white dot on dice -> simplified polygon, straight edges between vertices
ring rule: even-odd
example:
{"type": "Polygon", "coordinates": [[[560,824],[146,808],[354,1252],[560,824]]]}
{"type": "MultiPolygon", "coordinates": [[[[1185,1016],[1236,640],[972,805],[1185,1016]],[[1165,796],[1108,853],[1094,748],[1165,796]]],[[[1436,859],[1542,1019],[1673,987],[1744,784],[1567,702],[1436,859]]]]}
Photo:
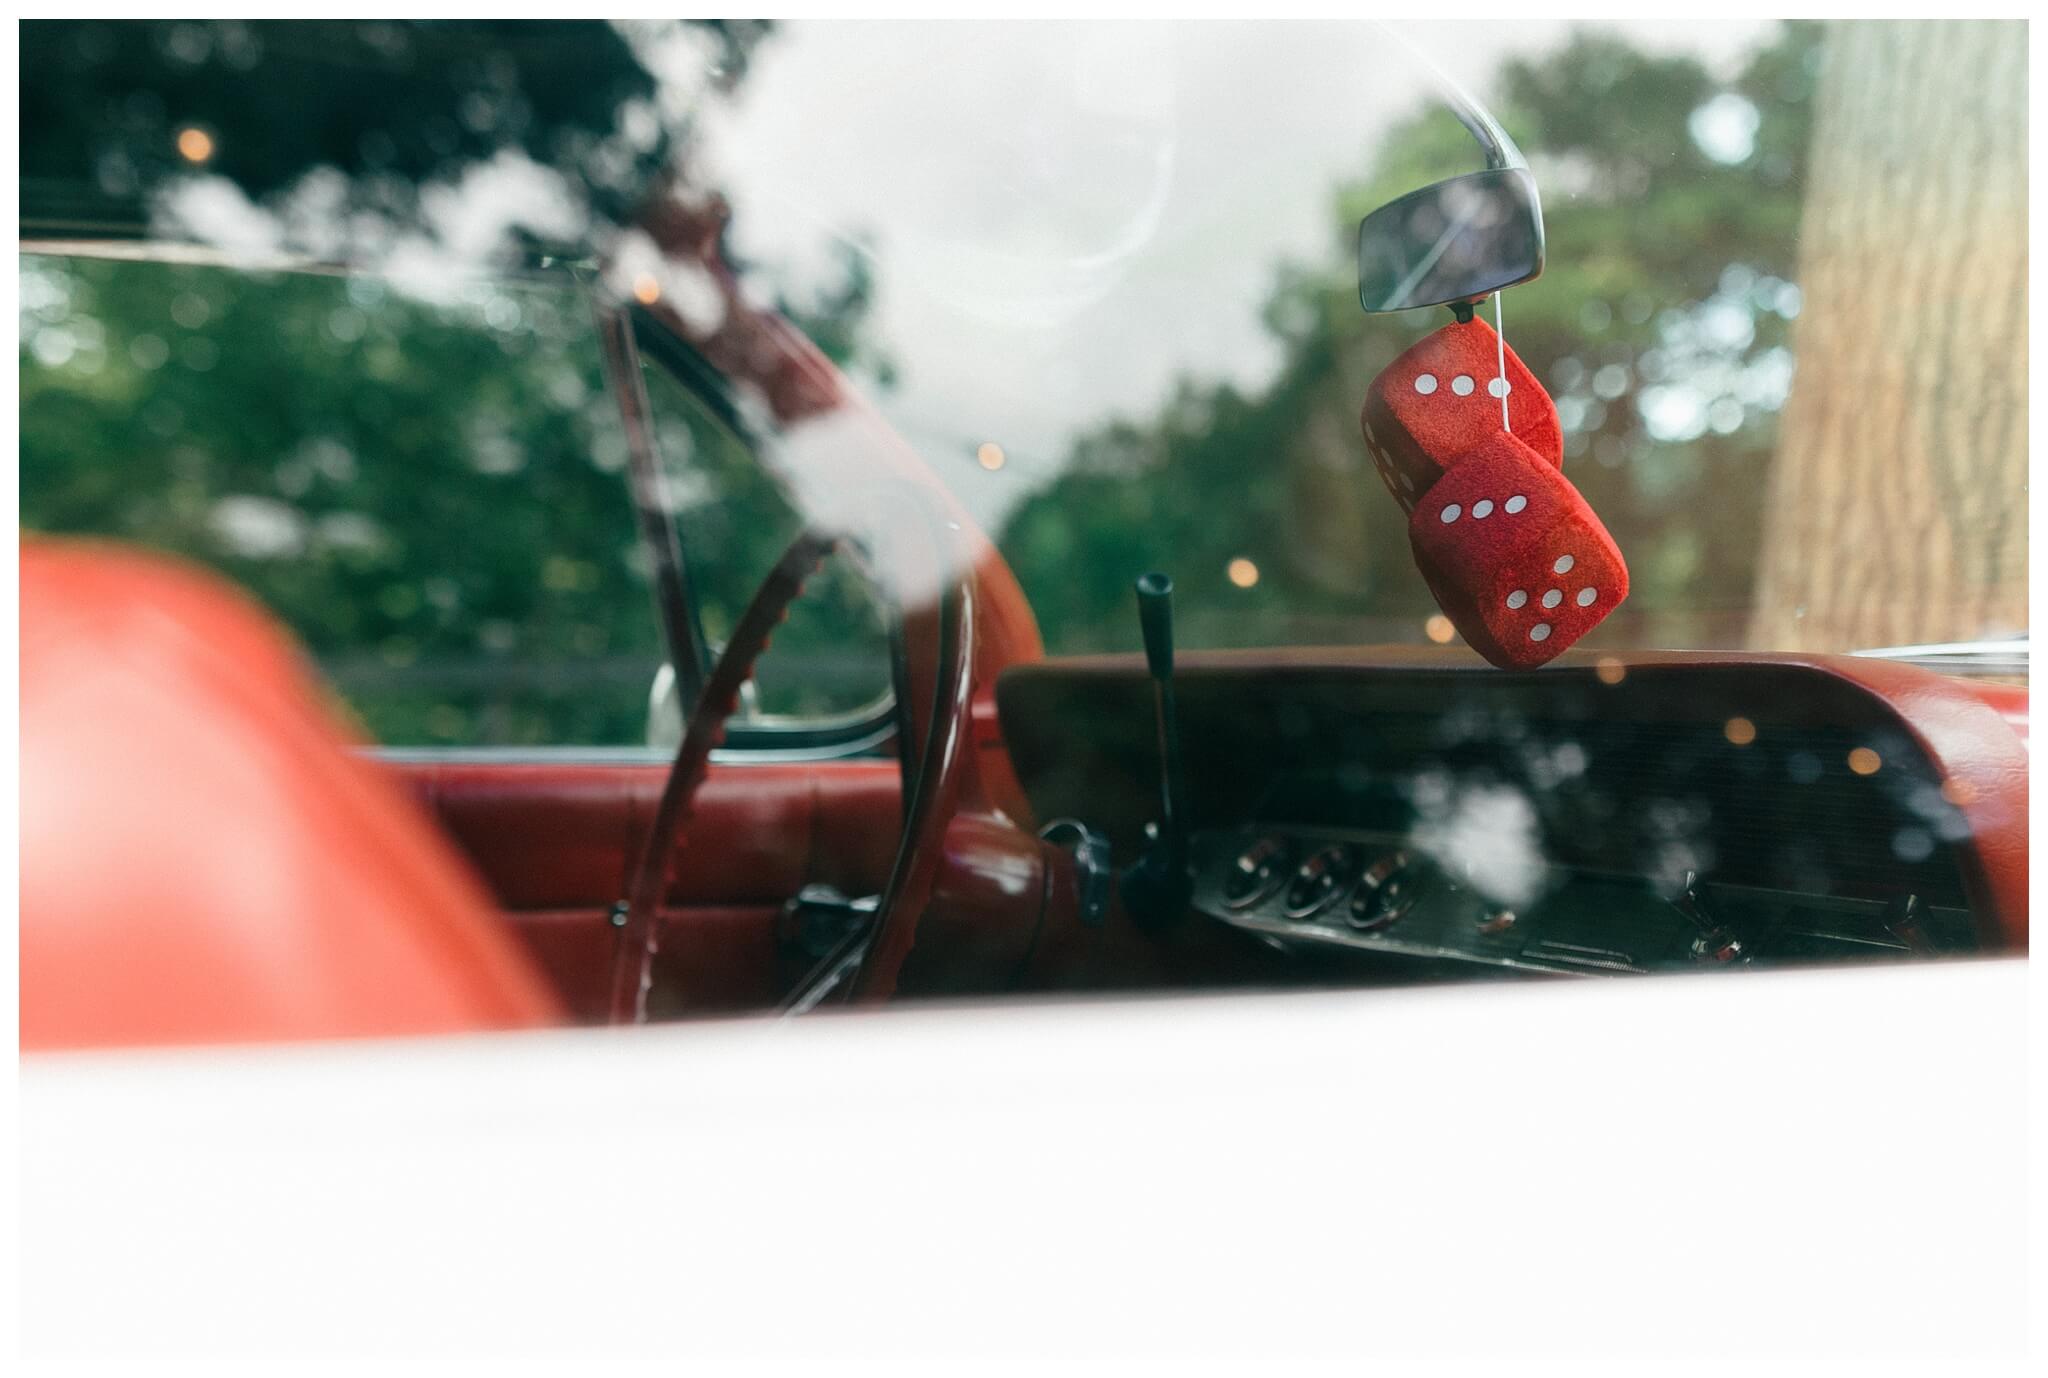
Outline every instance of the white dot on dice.
{"type": "Polygon", "coordinates": [[[1559,574],[1567,573],[1574,566],[1574,558],[1568,554],[1558,558],[1553,567],[1554,571],[1559,574]]]}
{"type": "Polygon", "coordinates": [[[1477,519],[1483,519],[1490,515],[1494,506],[1491,500],[1483,499],[1474,504],[1471,510],[1471,516],[1477,519]]]}
{"type": "Polygon", "coordinates": [[[1506,397],[1510,390],[1510,386],[1505,379],[1497,376],[1488,383],[1488,392],[1496,398],[1506,397]]]}
{"type": "Polygon", "coordinates": [[[1546,640],[1552,631],[1548,623],[1538,623],[1531,629],[1529,636],[1532,641],[1540,642],[1546,640]]]}
{"type": "Polygon", "coordinates": [[[1590,586],[1581,589],[1577,595],[1575,600],[1578,606],[1584,607],[1592,604],[1597,596],[1596,590],[1590,586]]]}
{"type": "Polygon", "coordinates": [[[1443,523],[1448,524],[1456,521],[1462,512],[1459,504],[1449,504],[1442,509],[1441,518],[1443,523]]]}
{"type": "Polygon", "coordinates": [[[1434,375],[1426,372],[1419,375],[1414,382],[1415,390],[1422,395],[1429,395],[1435,392],[1439,383],[1434,375]]]}
{"type": "Polygon", "coordinates": [[[1527,603],[1528,595],[1526,591],[1518,589],[1511,592],[1506,599],[1506,605],[1511,609],[1519,609],[1527,603]]]}
{"type": "Polygon", "coordinates": [[[1454,393],[1459,396],[1466,396],[1472,393],[1475,385],[1473,379],[1468,375],[1461,374],[1454,377],[1451,385],[1454,393]]]}
{"type": "Polygon", "coordinates": [[[1546,608],[1555,608],[1562,602],[1563,596],[1562,591],[1554,588],[1543,594],[1542,605],[1546,608]]]}
{"type": "Polygon", "coordinates": [[[1518,513],[1526,507],[1527,503],[1526,497],[1518,494],[1509,498],[1504,505],[1504,510],[1510,514],[1518,513]]]}

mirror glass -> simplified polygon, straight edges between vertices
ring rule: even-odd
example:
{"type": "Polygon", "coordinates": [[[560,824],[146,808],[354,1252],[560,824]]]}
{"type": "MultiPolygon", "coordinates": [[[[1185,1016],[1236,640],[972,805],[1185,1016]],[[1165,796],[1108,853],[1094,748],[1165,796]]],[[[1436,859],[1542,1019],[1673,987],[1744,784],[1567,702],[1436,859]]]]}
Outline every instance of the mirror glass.
{"type": "Polygon", "coordinates": [[[1543,267],[1544,236],[1535,182],[1526,168],[1510,167],[1468,174],[1438,182],[1384,205],[1360,222],[1358,264],[1361,305],[1369,312],[1388,312],[1475,299],[1537,276],[1543,267]]]}

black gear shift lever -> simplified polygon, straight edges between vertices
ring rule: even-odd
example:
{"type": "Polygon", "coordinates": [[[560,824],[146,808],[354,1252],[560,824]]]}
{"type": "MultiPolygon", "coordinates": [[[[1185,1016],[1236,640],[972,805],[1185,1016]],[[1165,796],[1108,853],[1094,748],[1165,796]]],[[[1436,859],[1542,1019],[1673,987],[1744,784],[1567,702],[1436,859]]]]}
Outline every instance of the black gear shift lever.
{"type": "Polygon", "coordinates": [[[1160,819],[1147,829],[1151,841],[1144,854],[1122,877],[1120,891],[1126,911],[1142,926],[1153,926],[1181,916],[1193,892],[1189,875],[1184,773],[1178,729],[1173,675],[1172,582],[1166,574],[1155,572],[1140,576],[1135,585],[1147,665],[1153,681],[1162,793],[1160,819]]]}

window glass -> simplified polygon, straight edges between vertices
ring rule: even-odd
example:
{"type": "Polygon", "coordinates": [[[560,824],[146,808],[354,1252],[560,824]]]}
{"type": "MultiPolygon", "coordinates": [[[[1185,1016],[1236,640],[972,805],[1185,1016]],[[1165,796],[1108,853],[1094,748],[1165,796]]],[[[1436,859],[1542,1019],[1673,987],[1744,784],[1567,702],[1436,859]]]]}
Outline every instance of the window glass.
{"type": "MultiPolygon", "coordinates": [[[[803,528],[794,507],[755,453],[707,403],[667,371],[650,362],[644,366],[658,447],[676,514],[684,560],[703,635],[714,654],[722,647],[748,602],[783,551],[803,528]]],[[[874,715],[891,690],[886,623],[868,584],[845,557],[834,557],[812,576],[760,661],[742,717],[766,725],[874,715]]]]}
{"type": "Polygon", "coordinates": [[[186,556],[216,568],[255,595],[298,634],[374,740],[393,745],[625,744],[642,739],[647,688],[660,658],[648,587],[621,472],[626,456],[615,410],[603,386],[590,312],[568,280],[445,283],[429,300],[374,277],[26,254],[22,260],[22,524],[33,531],[110,536],[186,556]]]}
{"type": "Polygon", "coordinates": [[[1451,318],[1438,308],[1370,317],[1359,309],[1355,238],[1360,218],[1397,196],[1481,165],[1431,60],[1485,104],[1526,155],[1543,204],[1549,256],[1542,276],[1505,294],[1506,339],[1557,403],[1564,469],[1626,552],[1632,593],[1582,648],[1740,646],[1817,652],[2016,637],[2026,624],[2026,50],[2019,21],[1875,24],[1644,15],[1600,26],[1540,18],[1477,29],[1451,21],[1144,25],[773,22],[606,26],[322,25],[285,44],[236,23],[24,27],[23,200],[41,225],[133,224],[160,239],[230,246],[256,241],[357,263],[516,261],[520,245],[557,244],[617,267],[661,244],[668,272],[732,271],[738,288],[695,303],[776,310],[815,342],[974,516],[1013,567],[1054,653],[1129,648],[1132,575],[1162,567],[1176,578],[1180,641],[1190,646],[1457,641],[1410,556],[1405,518],[1375,476],[1357,420],[1365,388],[1395,357],[1451,318]]]}
{"type": "MultiPolygon", "coordinates": [[[[115,537],[212,565],[252,593],[297,632],[371,737],[391,746],[630,746],[648,741],[649,690],[664,655],[624,475],[627,453],[585,299],[567,276],[441,284],[425,295],[372,276],[237,269],[160,261],[33,254],[22,256],[22,523],[30,531],[115,537]]],[[[650,385],[704,632],[715,650],[796,526],[792,511],[742,440],[669,375],[650,368],[650,385]]],[[[810,586],[763,663],[745,709],[766,727],[875,707],[888,688],[886,638],[864,584],[837,561],[810,586]]]]}
{"type": "Polygon", "coordinates": [[[1543,276],[1505,293],[1505,337],[1558,404],[1564,468],[1626,552],[1633,592],[1584,645],[1832,650],[2020,636],[2025,630],[2025,42],[2018,24],[1828,24],[1656,15],[1598,27],[1551,19],[1485,27],[1418,20],[1396,36],[1377,24],[784,24],[760,43],[736,99],[713,106],[693,132],[731,210],[730,250],[764,296],[828,290],[841,266],[818,246],[827,235],[860,249],[869,306],[861,329],[889,361],[872,381],[876,405],[960,495],[1014,568],[1055,654],[1131,647],[1130,580],[1154,567],[1175,577],[1179,640],[1195,647],[1456,641],[1411,558],[1404,514],[1373,472],[1357,419],[1370,381],[1451,314],[1439,308],[1368,317],[1359,307],[1355,241],[1361,216],[1407,192],[1483,165],[1424,54],[1485,102],[1527,156],[1543,202],[1550,251],[1543,276]]]}

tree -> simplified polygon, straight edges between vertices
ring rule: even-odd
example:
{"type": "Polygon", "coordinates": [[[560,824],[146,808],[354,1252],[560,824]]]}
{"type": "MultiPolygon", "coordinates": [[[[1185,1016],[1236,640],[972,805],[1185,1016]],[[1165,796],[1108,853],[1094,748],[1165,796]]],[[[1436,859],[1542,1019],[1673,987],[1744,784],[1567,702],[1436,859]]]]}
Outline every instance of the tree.
{"type": "MultiPolygon", "coordinates": [[[[583,216],[586,253],[688,149],[689,111],[652,116],[663,87],[643,62],[647,33],[604,24],[177,21],[23,24],[23,215],[29,224],[85,221],[117,234],[142,230],[165,193],[200,179],[226,186],[288,238],[278,247],[350,260],[356,274],[248,272],[212,265],[34,254],[21,261],[21,519],[29,530],[118,537],[222,568],[298,632],[379,740],[400,744],[619,743],[638,739],[660,645],[623,474],[624,448],[585,298],[562,267],[537,272],[518,244],[438,256],[429,294],[394,290],[376,253],[319,242],[340,223],[375,222],[379,234],[433,230],[427,202],[508,153],[561,176],[583,216]]],[[[690,498],[679,513],[707,633],[719,637],[791,534],[795,515],[755,456],[684,390],[653,382],[663,452],[690,498]]],[[[836,569],[794,610],[758,685],[764,710],[804,713],[864,700],[887,687],[880,651],[845,669],[849,623],[870,615],[857,585],[836,569]]],[[[852,256],[843,281],[791,309],[835,358],[859,353],[873,284],[852,256]]],[[[664,31],[716,66],[723,89],[739,81],[766,25],[718,22],[664,31]]]]}
{"type": "Polygon", "coordinates": [[[2027,30],[2024,21],[1844,22],[1830,27],[1817,101],[1813,171],[1802,224],[1799,366],[1771,479],[1752,645],[1826,650],[2023,633],[2026,625],[2027,299],[2027,30]]]}
{"type": "MultiPolygon", "coordinates": [[[[25,21],[21,26],[23,215],[28,220],[82,215],[99,223],[138,224],[163,186],[203,165],[259,202],[290,189],[312,169],[330,169],[348,180],[360,206],[403,215],[414,210],[417,190],[513,150],[572,179],[597,209],[620,213],[670,157],[688,122],[656,118],[658,87],[623,27],[596,21],[64,21],[25,21]],[[645,129],[638,137],[621,137],[625,115],[645,129]],[[203,147],[179,143],[187,129],[206,135],[203,147]]],[[[755,46],[772,27],[764,21],[701,21],[699,32],[728,89],[743,76],[755,46]]]]}
{"type": "MultiPolygon", "coordinates": [[[[1581,31],[1557,51],[1500,72],[1500,117],[1529,155],[1545,192],[1550,262],[1542,278],[1507,295],[1508,339],[1557,398],[1567,434],[1566,471],[1605,517],[1630,558],[1635,593],[1589,644],[1739,643],[1752,591],[1764,487],[1789,365],[1786,324],[1799,308],[1793,276],[1817,29],[1787,25],[1724,86],[1692,58],[1649,55],[1610,35],[1581,31]],[[1702,110],[1732,118],[1741,139],[1701,140],[1702,110]]],[[[1282,267],[1265,318],[1287,356],[1274,382],[1256,397],[1190,380],[1156,419],[1120,421],[1078,441],[1063,476],[1017,509],[1001,537],[1055,651],[1128,645],[1128,580],[1154,563],[1174,571],[1192,644],[1416,640],[1436,607],[1410,563],[1403,520],[1366,465],[1356,419],[1364,384],[1415,338],[1449,319],[1442,311],[1368,318],[1358,308],[1351,250],[1358,218],[1398,193],[1477,165],[1472,140],[1439,103],[1392,130],[1368,175],[1333,190],[1330,257],[1282,267]],[[1232,559],[1250,559],[1260,575],[1248,589],[1227,578],[1232,559]]]]}

